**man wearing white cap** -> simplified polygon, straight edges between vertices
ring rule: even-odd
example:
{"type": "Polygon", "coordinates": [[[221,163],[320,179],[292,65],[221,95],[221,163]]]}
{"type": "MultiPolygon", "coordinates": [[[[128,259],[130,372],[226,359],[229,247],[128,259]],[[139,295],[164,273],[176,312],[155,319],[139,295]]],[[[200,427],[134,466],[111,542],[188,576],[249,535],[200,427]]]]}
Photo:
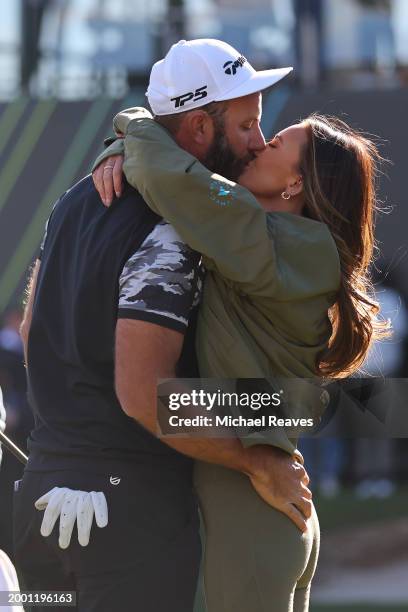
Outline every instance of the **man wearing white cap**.
{"type": "MultiPolygon", "coordinates": [[[[214,39],[200,39],[189,41],[182,40],[172,46],[165,58],[154,64],[151,72],[149,86],[146,93],[149,104],[157,121],[169,129],[180,145],[194,155],[210,169],[232,180],[237,180],[243,169],[265,146],[265,141],[259,124],[262,112],[261,91],[274,85],[290,73],[293,68],[285,68],[256,71],[245,57],[228,44],[214,39]],[[198,124],[203,133],[201,140],[195,132],[198,124]],[[201,111],[198,115],[189,112],[197,109],[201,111]]],[[[114,186],[116,194],[120,193],[122,176],[122,158],[114,156],[94,172],[95,184],[106,202],[112,201],[114,186]]],[[[123,147],[120,141],[110,147],[109,151],[123,153],[123,147]]]]}
{"type": "Polygon", "coordinates": [[[199,39],[190,41],[182,40],[172,46],[165,58],[153,65],[147,95],[152,111],[158,116],[182,112],[200,107],[211,102],[231,100],[259,92],[275,84],[291,72],[293,68],[285,68],[256,71],[243,56],[227,43],[212,39],[199,39]]]}
{"type": "MultiPolygon", "coordinates": [[[[30,459],[18,494],[15,536],[18,560],[31,589],[61,588],[79,591],[78,610],[85,612],[140,609],[144,612],[192,612],[199,561],[197,507],[191,483],[191,457],[238,470],[261,482],[269,502],[289,514],[291,504],[302,507],[305,471],[294,458],[272,447],[243,448],[239,440],[156,439],[156,379],[199,375],[194,362],[194,320],[201,287],[199,256],[184,244],[171,226],[149,211],[139,194],[126,186],[121,194],[121,156],[111,157],[95,175],[103,178],[105,203],[110,202],[113,173],[119,204],[105,210],[88,176],[56,202],[35,269],[23,328],[31,399],[37,422],[29,441],[30,459]],[[41,537],[33,503],[40,509],[46,508],[41,537]],[[66,551],[76,518],[81,548],[75,540],[66,551]],[[99,526],[88,543],[94,511],[99,526]],[[60,539],[53,528],[60,515],[60,539]],[[104,496],[94,497],[96,489],[104,496]]],[[[242,55],[223,42],[206,39],[178,43],[153,67],[147,96],[156,118],[171,131],[179,144],[210,167],[233,179],[265,144],[259,124],[261,113],[261,91],[289,73],[291,69],[256,72],[242,55]]]]}

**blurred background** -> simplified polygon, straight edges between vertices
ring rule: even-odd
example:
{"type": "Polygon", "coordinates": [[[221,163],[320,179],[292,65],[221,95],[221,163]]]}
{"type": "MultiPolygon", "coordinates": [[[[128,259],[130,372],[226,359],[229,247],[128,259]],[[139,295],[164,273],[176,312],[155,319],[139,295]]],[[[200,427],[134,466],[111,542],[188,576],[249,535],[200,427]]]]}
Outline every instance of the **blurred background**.
{"type": "MultiPolygon", "coordinates": [[[[408,0],[148,0],[2,0],[0,26],[0,379],[7,410],[7,432],[23,449],[32,422],[26,399],[22,349],[18,333],[27,271],[35,256],[52,203],[68,187],[86,173],[110,132],[112,116],[121,108],[143,104],[151,64],[165,55],[171,44],[182,38],[214,37],[222,39],[239,49],[257,69],[294,65],[294,77],[264,95],[263,131],[267,136],[314,111],[339,115],[351,124],[378,136],[383,156],[390,160],[380,181],[384,212],[377,221],[379,255],[373,272],[384,315],[393,321],[394,338],[373,348],[365,367],[367,374],[408,377],[408,238],[408,199],[406,193],[408,122],[408,0]]],[[[408,445],[406,440],[350,440],[338,438],[310,441],[302,447],[312,481],[322,529],[322,553],[313,593],[313,612],[348,612],[408,610],[408,445]]],[[[0,476],[0,546],[11,555],[12,482],[21,476],[22,467],[5,451],[0,476]]]]}

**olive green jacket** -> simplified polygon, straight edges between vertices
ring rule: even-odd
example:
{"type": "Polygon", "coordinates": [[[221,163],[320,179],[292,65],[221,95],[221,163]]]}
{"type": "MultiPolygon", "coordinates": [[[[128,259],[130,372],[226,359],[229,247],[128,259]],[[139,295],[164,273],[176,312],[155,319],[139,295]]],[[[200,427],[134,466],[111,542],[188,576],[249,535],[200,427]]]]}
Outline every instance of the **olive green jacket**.
{"type": "MultiPolygon", "coordinates": [[[[107,156],[125,151],[124,172],[128,182],[139,191],[150,208],[174,226],[183,241],[202,254],[207,273],[199,316],[196,344],[201,377],[212,378],[262,378],[285,377],[312,378],[316,376],[315,364],[318,353],[326,348],[332,331],[327,309],[334,304],[340,281],[340,265],[338,252],[330,231],[325,224],[302,216],[279,212],[266,213],[252,194],[244,188],[208,170],[193,156],[178,146],[166,130],[150,118],[148,111],[136,108],[123,111],[114,120],[114,128],[127,136],[117,141],[103,152],[96,161],[94,167],[107,156]]],[[[294,448],[282,433],[275,433],[275,444],[291,452],[294,448]]]]}

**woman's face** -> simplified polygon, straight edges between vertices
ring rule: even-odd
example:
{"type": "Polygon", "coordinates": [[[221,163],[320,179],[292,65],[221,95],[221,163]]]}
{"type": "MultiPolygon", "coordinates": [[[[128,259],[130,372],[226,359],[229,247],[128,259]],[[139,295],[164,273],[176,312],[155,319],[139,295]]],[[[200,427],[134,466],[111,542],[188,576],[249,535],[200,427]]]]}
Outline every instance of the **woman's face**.
{"type": "Polygon", "coordinates": [[[266,198],[280,196],[283,190],[297,196],[301,179],[299,168],[302,150],[308,141],[308,132],[305,124],[301,123],[289,127],[281,131],[269,142],[264,150],[256,155],[255,159],[247,165],[238,182],[257,196],[266,198]],[[292,184],[296,187],[292,189],[292,184]],[[291,189],[296,191],[291,193],[291,189]]]}

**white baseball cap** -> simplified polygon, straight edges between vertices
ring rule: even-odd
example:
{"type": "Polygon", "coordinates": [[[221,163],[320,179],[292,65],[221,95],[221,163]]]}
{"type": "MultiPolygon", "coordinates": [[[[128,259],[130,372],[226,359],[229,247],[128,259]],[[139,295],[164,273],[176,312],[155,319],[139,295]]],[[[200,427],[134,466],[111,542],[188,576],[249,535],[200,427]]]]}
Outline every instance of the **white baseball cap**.
{"type": "Polygon", "coordinates": [[[258,92],[275,84],[292,71],[293,67],[256,71],[240,53],[227,43],[213,39],[199,39],[190,41],[182,40],[172,46],[165,58],[155,63],[151,70],[149,86],[146,94],[154,115],[175,114],[203,106],[211,102],[228,100],[258,92]]]}

